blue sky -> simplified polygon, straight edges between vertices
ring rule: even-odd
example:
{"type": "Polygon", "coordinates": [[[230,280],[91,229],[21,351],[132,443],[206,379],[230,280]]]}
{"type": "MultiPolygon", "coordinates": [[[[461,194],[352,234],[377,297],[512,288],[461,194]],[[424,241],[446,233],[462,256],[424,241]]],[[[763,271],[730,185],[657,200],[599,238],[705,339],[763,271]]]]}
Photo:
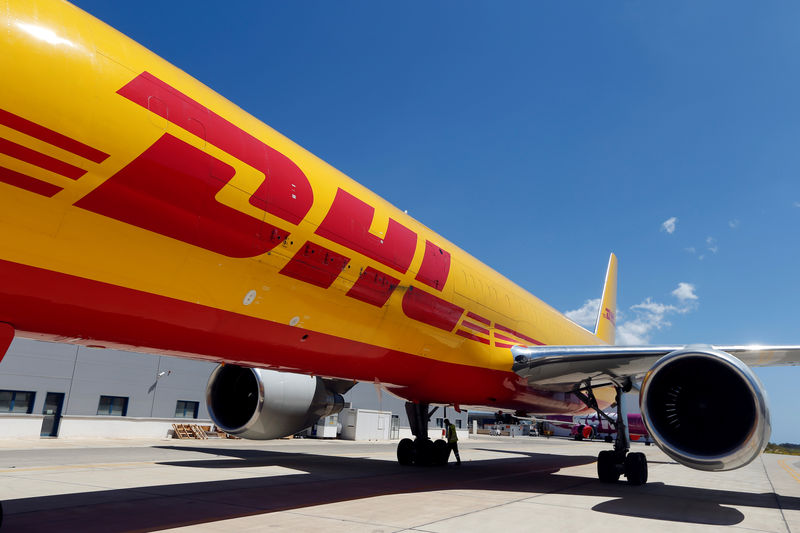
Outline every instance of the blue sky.
{"type": "MultiPolygon", "coordinates": [[[[799,344],[800,184],[800,33],[796,31],[800,3],[678,2],[661,4],[576,2],[286,2],[220,3],[82,0],[75,3],[141,43],[379,194],[561,311],[578,311],[600,293],[608,252],[615,251],[620,261],[619,303],[623,336],[652,343],[799,344]]],[[[800,442],[800,423],[794,392],[800,382],[800,367],[757,371],[769,391],[773,416],[773,440],[800,442]]]]}

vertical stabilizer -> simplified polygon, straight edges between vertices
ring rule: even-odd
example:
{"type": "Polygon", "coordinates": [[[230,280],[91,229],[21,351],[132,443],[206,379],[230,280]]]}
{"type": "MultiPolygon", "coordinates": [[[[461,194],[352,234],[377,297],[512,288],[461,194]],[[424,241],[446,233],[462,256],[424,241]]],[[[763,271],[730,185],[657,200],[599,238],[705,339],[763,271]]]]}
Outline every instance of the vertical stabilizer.
{"type": "Polygon", "coordinates": [[[596,323],[595,334],[601,340],[609,344],[615,344],[616,314],[617,272],[617,259],[613,252],[610,256],[605,281],[604,288],[599,309],[596,323]]]}

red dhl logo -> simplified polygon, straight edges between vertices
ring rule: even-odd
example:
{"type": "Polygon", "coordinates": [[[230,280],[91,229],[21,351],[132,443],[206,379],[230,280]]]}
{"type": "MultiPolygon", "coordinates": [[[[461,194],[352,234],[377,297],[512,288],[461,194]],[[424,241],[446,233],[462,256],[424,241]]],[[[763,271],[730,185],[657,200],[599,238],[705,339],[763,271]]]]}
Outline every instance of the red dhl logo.
{"type": "MultiPolygon", "coordinates": [[[[284,221],[287,225],[274,225],[216,201],[216,195],[234,178],[235,168],[166,132],[131,162],[77,202],[75,206],[227,257],[244,258],[260,256],[286,241],[294,227],[304,220],[315,199],[309,179],[291,159],[145,71],[119,90],[118,94],[158,115],[263,173],[264,180],[248,203],[284,221]]],[[[368,232],[376,209],[340,187],[315,234],[365,256],[403,275],[414,260],[418,234],[391,218],[383,239],[368,232]]],[[[279,273],[327,290],[351,259],[309,240],[304,243],[279,273]]],[[[407,317],[452,332],[466,310],[419,288],[409,287],[403,296],[402,307],[407,317]]],[[[0,109],[0,123],[95,163],[101,163],[110,155],[10,112],[0,109]]],[[[385,305],[401,280],[370,266],[365,268],[346,295],[379,308],[385,305]]],[[[0,139],[0,152],[77,181],[88,171],[5,139],[0,139]]],[[[427,240],[416,280],[440,292],[444,288],[450,271],[450,253],[427,240]]],[[[0,182],[51,198],[63,188],[0,166],[0,182]]],[[[456,334],[489,345],[487,320],[468,312],[472,322],[465,320],[456,334]]],[[[542,343],[501,326],[496,326],[532,343],[542,343]]],[[[511,346],[497,342],[498,347],[511,346]]]]}
{"type": "Polygon", "coordinates": [[[616,325],[615,322],[615,313],[610,310],[611,309],[605,308],[602,316],[608,320],[613,324],[611,325],[616,325]]]}

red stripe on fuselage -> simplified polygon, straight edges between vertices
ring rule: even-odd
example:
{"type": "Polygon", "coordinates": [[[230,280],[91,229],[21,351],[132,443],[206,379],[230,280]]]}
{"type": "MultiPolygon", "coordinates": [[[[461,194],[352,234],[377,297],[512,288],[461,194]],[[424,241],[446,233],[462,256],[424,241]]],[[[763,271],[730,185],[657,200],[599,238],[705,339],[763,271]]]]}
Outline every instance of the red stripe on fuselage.
{"type": "Polygon", "coordinates": [[[473,334],[460,329],[456,331],[457,335],[473,340],[481,342],[485,344],[489,345],[489,340],[487,339],[473,334]]]}
{"type": "Polygon", "coordinates": [[[103,152],[69,137],[2,109],[0,109],[0,124],[16,130],[30,136],[89,160],[96,163],[101,163],[110,156],[103,152]]]}
{"type": "Polygon", "coordinates": [[[538,345],[543,345],[543,343],[531,337],[525,335],[507,327],[503,326],[499,324],[495,324],[496,329],[509,333],[519,338],[538,345]]]}
{"type": "Polygon", "coordinates": [[[0,181],[7,184],[50,198],[59,192],[64,189],[60,187],[27,175],[15,171],[4,167],[0,167],[0,181]]]}
{"type": "Polygon", "coordinates": [[[70,275],[0,260],[0,322],[10,323],[18,332],[33,332],[39,335],[26,335],[53,341],[69,341],[81,344],[105,345],[134,350],[265,367],[387,384],[399,396],[417,401],[486,405],[545,413],[576,412],[585,408],[577,399],[563,394],[528,389],[526,381],[510,371],[501,371],[444,362],[300,328],[70,275]]]}
{"type": "Polygon", "coordinates": [[[467,315],[468,317],[480,322],[486,325],[486,326],[490,326],[491,325],[491,321],[483,317],[472,312],[468,312],[467,315]]]}
{"type": "Polygon", "coordinates": [[[17,159],[71,179],[76,180],[83,176],[87,171],[80,168],[26,147],[6,139],[0,138],[0,152],[17,159]]]}
{"type": "Polygon", "coordinates": [[[465,320],[461,323],[462,327],[465,327],[484,334],[489,336],[489,330],[484,328],[465,320]]]}
{"type": "Polygon", "coordinates": [[[517,346],[520,344],[509,344],[497,342],[495,344],[496,347],[501,348],[511,348],[515,346],[517,346]]]}
{"type": "Polygon", "coordinates": [[[409,287],[403,296],[402,305],[403,310],[406,316],[413,319],[449,332],[456,326],[464,310],[464,309],[415,287],[409,287]]]}

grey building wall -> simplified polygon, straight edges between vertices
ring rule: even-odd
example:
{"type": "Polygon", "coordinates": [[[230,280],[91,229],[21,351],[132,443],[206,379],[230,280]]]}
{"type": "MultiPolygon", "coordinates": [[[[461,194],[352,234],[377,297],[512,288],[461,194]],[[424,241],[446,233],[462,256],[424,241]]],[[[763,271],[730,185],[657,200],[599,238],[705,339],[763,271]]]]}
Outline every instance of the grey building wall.
{"type": "Polygon", "coordinates": [[[0,389],[28,391],[37,392],[34,401],[33,413],[42,413],[46,392],[59,392],[67,394],[69,390],[77,351],[77,347],[64,344],[46,343],[20,339],[15,339],[6,355],[0,364],[0,389]]]}
{"type": "Polygon", "coordinates": [[[97,416],[100,395],[128,397],[127,417],[174,418],[177,400],[199,401],[198,419],[209,419],[204,397],[205,386],[215,365],[211,363],[146,354],[139,354],[108,349],[96,349],[17,338],[0,364],[0,389],[36,392],[33,414],[41,413],[47,392],[60,392],[65,394],[63,415],[82,416],[97,416]]]}
{"type": "MultiPolygon", "coordinates": [[[[83,347],[17,338],[0,364],[0,390],[32,391],[36,393],[32,414],[41,414],[47,392],[65,393],[63,416],[97,416],[100,395],[128,397],[127,418],[174,418],[177,400],[199,402],[198,419],[209,419],[205,398],[205,388],[211,372],[216,364],[180,358],[83,347]]],[[[374,384],[362,383],[357,385],[345,395],[345,400],[358,408],[389,411],[398,416],[399,427],[410,427],[405,409],[405,401],[385,391],[378,393],[374,384]]],[[[430,421],[429,428],[441,427],[436,420],[447,417],[460,428],[467,428],[467,412],[459,414],[452,408],[439,408],[430,421]]]]}
{"type": "MultiPolygon", "coordinates": [[[[390,411],[394,414],[399,416],[399,426],[408,428],[410,425],[405,408],[406,401],[386,391],[379,391],[374,384],[366,383],[358,383],[349,391],[344,396],[345,401],[351,403],[353,407],[386,411],[390,411]]],[[[467,411],[462,411],[459,415],[452,406],[448,408],[441,407],[432,415],[428,425],[429,428],[442,427],[437,420],[447,418],[459,428],[467,429],[467,411]]]]}

